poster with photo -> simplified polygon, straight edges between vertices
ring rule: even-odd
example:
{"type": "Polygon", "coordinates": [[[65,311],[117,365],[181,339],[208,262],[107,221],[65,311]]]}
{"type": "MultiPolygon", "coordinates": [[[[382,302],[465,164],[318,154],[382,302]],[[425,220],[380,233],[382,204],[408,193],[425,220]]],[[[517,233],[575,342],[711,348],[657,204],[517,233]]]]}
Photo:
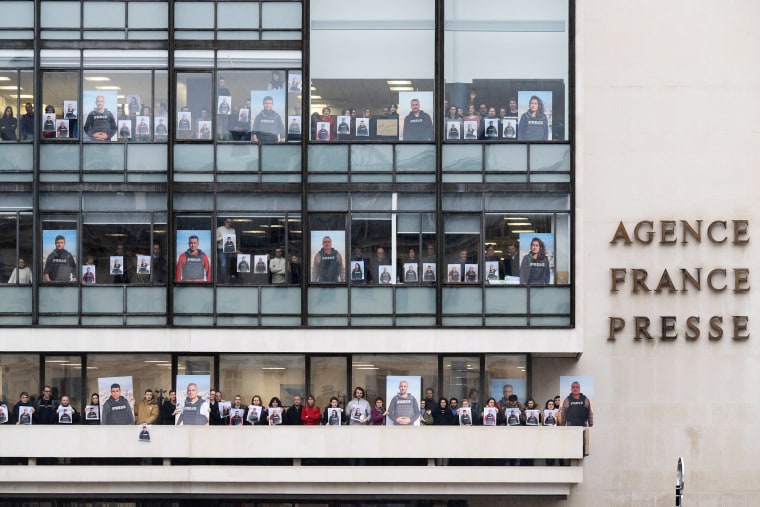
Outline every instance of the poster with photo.
{"type": "Polygon", "coordinates": [[[223,236],[223,244],[222,249],[223,253],[228,254],[234,254],[236,251],[236,234],[229,233],[223,236]]]}
{"type": "Polygon", "coordinates": [[[177,131],[192,131],[192,113],[188,111],[177,112],[177,131]]]}
{"type": "Polygon", "coordinates": [[[241,408],[231,408],[229,418],[230,416],[230,426],[242,426],[244,420],[245,410],[241,408]]]}
{"type": "Polygon", "coordinates": [[[499,271],[500,267],[500,261],[485,261],[486,279],[489,283],[500,280],[500,275],[499,271]]]}
{"type": "Polygon", "coordinates": [[[0,408],[0,424],[4,424],[8,422],[9,418],[7,405],[1,403],[0,408]]]}
{"type": "Polygon", "coordinates": [[[418,267],[418,263],[403,263],[404,281],[406,283],[417,283],[419,280],[418,272],[417,271],[418,267]]]}
{"type": "Polygon", "coordinates": [[[138,441],[147,443],[151,441],[151,425],[144,424],[139,427],[138,433],[138,441]]]}
{"type": "Polygon", "coordinates": [[[465,264],[465,271],[464,278],[466,283],[475,283],[479,281],[478,272],[478,264],[465,264]]]}
{"type": "Polygon", "coordinates": [[[502,137],[506,139],[517,139],[517,128],[518,130],[517,118],[507,117],[503,119],[502,132],[502,137]]]}
{"type": "Polygon", "coordinates": [[[446,139],[451,140],[457,140],[461,139],[461,130],[460,132],[461,124],[459,121],[448,121],[446,125],[446,139]]]}
{"type": "Polygon", "coordinates": [[[580,386],[580,392],[589,399],[593,399],[595,394],[594,385],[594,378],[591,376],[560,376],[559,391],[562,402],[570,395],[572,390],[571,387],[574,382],[578,382],[580,386]]]}
{"type": "Polygon", "coordinates": [[[202,120],[197,122],[197,138],[200,140],[212,140],[212,122],[208,120],[202,120]]]}
{"type": "Polygon", "coordinates": [[[43,135],[47,133],[51,134],[47,137],[55,137],[56,125],[56,115],[53,113],[42,113],[41,116],[42,127],[43,135]]]}
{"type": "Polygon", "coordinates": [[[84,413],[84,417],[86,421],[99,421],[100,417],[100,405],[86,405],[84,413]]]}
{"type": "Polygon", "coordinates": [[[525,414],[526,426],[538,426],[540,418],[540,410],[536,409],[526,409],[525,414]]]}
{"type": "Polygon", "coordinates": [[[123,139],[131,139],[131,120],[119,120],[117,126],[118,138],[123,139]]]}
{"type": "Polygon", "coordinates": [[[557,414],[558,410],[556,409],[552,410],[548,409],[544,409],[543,414],[543,426],[557,426],[558,423],[557,418],[557,414]]]}
{"type": "Polygon", "coordinates": [[[95,266],[91,265],[84,265],[80,267],[82,272],[81,277],[82,284],[87,285],[93,285],[97,283],[96,276],[96,271],[95,266]]]}
{"type": "Polygon", "coordinates": [[[156,122],[154,131],[154,135],[157,137],[164,136],[168,136],[168,117],[164,116],[156,117],[156,122]]]}
{"type": "Polygon", "coordinates": [[[392,275],[392,265],[382,265],[377,267],[377,272],[375,274],[380,285],[389,285],[395,283],[394,279],[392,275]]]}
{"type": "Polygon", "coordinates": [[[208,425],[209,419],[209,408],[210,384],[211,380],[209,375],[195,374],[197,375],[176,375],[176,397],[178,412],[175,417],[175,425],[208,425]]]}
{"type": "Polygon", "coordinates": [[[134,393],[133,380],[132,376],[119,376],[115,377],[98,377],[98,392],[100,403],[101,425],[126,425],[134,423],[134,393]]]}
{"type": "Polygon", "coordinates": [[[77,119],[78,112],[77,101],[73,101],[65,100],[64,102],[63,109],[64,113],[63,117],[68,120],[77,119]]]}
{"type": "Polygon", "coordinates": [[[42,239],[42,252],[40,273],[42,273],[42,279],[46,282],[55,282],[59,283],[76,282],[79,271],[76,264],[78,239],[76,230],[69,229],[59,230],[48,230],[43,230],[42,239]]]}
{"type": "Polygon", "coordinates": [[[507,426],[519,426],[520,424],[521,410],[516,407],[514,408],[510,408],[506,409],[504,414],[507,422],[507,426]]]}
{"type": "Polygon", "coordinates": [[[146,141],[150,139],[151,129],[149,116],[136,116],[135,135],[138,141],[146,141]]]}
{"type": "Polygon", "coordinates": [[[519,235],[520,261],[520,284],[531,285],[549,285],[554,283],[554,233],[522,233],[519,235]]]}
{"type": "Polygon", "coordinates": [[[260,418],[263,408],[262,406],[250,405],[248,407],[247,423],[254,424],[258,422],[260,418]]]}
{"type": "Polygon", "coordinates": [[[337,407],[329,407],[325,410],[327,411],[327,426],[340,426],[342,421],[342,409],[337,407]]]}
{"type": "Polygon", "coordinates": [[[264,254],[259,255],[254,255],[254,273],[259,274],[268,274],[268,255],[264,254]]]}
{"type": "Polygon", "coordinates": [[[288,93],[300,93],[302,90],[302,74],[295,72],[290,72],[288,75],[288,93]]]}
{"type": "Polygon", "coordinates": [[[353,281],[364,281],[364,261],[357,262],[351,261],[351,267],[352,265],[350,279],[353,281]]]}
{"type": "Polygon", "coordinates": [[[331,137],[330,130],[330,122],[318,121],[316,127],[317,130],[316,135],[316,140],[321,141],[329,141],[331,137]]]}
{"type": "Polygon", "coordinates": [[[136,264],[137,274],[142,275],[149,275],[151,271],[151,256],[147,255],[141,255],[137,254],[137,260],[136,264]]]}
{"type": "Polygon", "coordinates": [[[396,425],[401,426],[420,426],[420,412],[418,399],[421,399],[421,376],[386,376],[386,399],[390,400],[388,404],[388,414],[386,417],[386,425],[392,426],[396,425]]]}
{"type": "Polygon", "coordinates": [[[19,417],[18,424],[23,425],[32,425],[33,423],[32,418],[33,412],[33,407],[29,406],[21,406],[19,409],[19,417]]]}
{"type": "Polygon", "coordinates": [[[552,140],[552,91],[518,91],[518,100],[519,128],[517,134],[519,140],[534,141],[539,141],[552,140]]]}
{"type": "Polygon", "coordinates": [[[59,120],[56,120],[56,138],[69,138],[70,136],[69,120],[63,119],[59,120]]]}
{"type": "Polygon", "coordinates": [[[469,121],[464,121],[464,140],[477,140],[478,134],[478,121],[471,121],[467,120],[469,121]]]}
{"type": "Polygon", "coordinates": [[[72,424],[73,416],[73,411],[72,407],[68,406],[69,407],[58,406],[58,424],[72,424]]]}
{"type": "Polygon", "coordinates": [[[487,139],[495,139],[500,137],[499,120],[498,118],[483,118],[484,126],[484,137],[487,139]]]}
{"type": "Polygon", "coordinates": [[[336,132],[339,135],[351,135],[351,117],[342,115],[337,117],[337,121],[336,132]]]}
{"type": "Polygon", "coordinates": [[[230,416],[230,410],[232,405],[231,401],[222,401],[217,404],[218,413],[220,418],[226,418],[230,416]]]}
{"type": "Polygon", "coordinates": [[[178,252],[175,264],[176,268],[175,273],[175,280],[185,282],[208,282],[212,281],[211,262],[208,252],[212,252],[212,234],[210,230],[177,230],[176,235],[176,252],[178,252]]]}
{"type": "Polygon", "coordinates": [[[460,426],[471,426],[473,423],[471,407],[460,407],[459,410],[459,422],[460,426]]]}
{"type": "Polygon", "coordinates": [[[423,267],[422,282],[436,282],[436,263],[423,263],[423,267]]]}
{"type": "Polygon", "coordinates": [[[489,387],[489,392],[490,396],[497,400],[500,407],[508,400],[509,396],[513,394],[517,396],[519,402],[525,401],[527,394],[527,389],[526,380],[515,378],[499,378],[495,379],[492,379],[489,387]]]}
{"type": "Polygon", "coordinates": [[[399,104],[398,113],[401,120],[400,125],[400,139],[406,141],[431,141],[434,137],[435,111],[433,93],[432,91],[414,91],[412,92],[399,92],[399,104]]]}
{"type": "Polygon", "coordinates": [[[341,283],[345,281],[345,270],[343,256],[346,251],[345,234],[345,230],[311,230],[310,243],[311,281],[317,283],[341,283]]]}
{"type": "Polygon", "coordinates": [[[447,267],[448,277],[447,279],[449,283],[458,283],[462,281],[462,275],[459,270],[460,265],[457,263],[455,264],[448,264],[447,267]]]}
{"type": "Polygon", "coordinates": [[[85,119],[83,129],[83,135],[85,140],[90,141],[117,141],[116,111],[118,111],[118,99],[116,90],[85,90],[83,93],[83,104],[82,109],[85,119]],[[99,110],[102,106],[103,110],[99,110]]]}
{"type": "Polygon", "coordinates": [[[483,426],[496,426],[497,422],[498,412],[498,408],[494,407],[485,407],[483,411],[483,426]]]}
{"type": "Polygon", "coordinates": [[[301,135],[302,131],[301,130],[301,116],[288,116],[288,135],[301,135]]]}
{"type": "Polygon", "coordinates": [[[269,407],[268,411],[269,423],[270,426],[283,425],[283,407],[269,407]]]}
{"type": "Polygon", "coordinates": [[[217,99],[217,115],[223,115],[227,116],[231,114],[232,108],[231,109],[232,97],[230,96],[219,96],[217,99]]]}
{"type": "Polygon", "coordinates": [[[356,125],[356,137],[368,137],[370,134],[370,119],[362,118],[356,120],[357,124],[356,125]]]}
{"type": "Polygon", "coordinates": [[[130,116],[134,116],[140,113],[142,108],[141,103],[141,99],[140,95],[131,94],[126,96],[126,103],[124,109],[124,113],[130,116]]]}
{"type": "Polygon", "coordinates": [[[286,136],[285,130],[284,119],[287,118],[286,101],[286,93],[284,88],[274,90],[251,90],[251,111],[250,116],[252,120],[252,135],[262,142],[273,142],[284,141],[286,136]]]}
{"type": "Polygon", "coordinates": [[[237,254],[237,273],[250,273],[250,255],[246,254],[237,254]]]}
{"type": "Polygon", "coordinates": [[[250,123],[250,110],[247,108],[241,108],[238,112],[238,122],[247,125],[251,124],[250,123]]]}
{"type": "Polygon", "coordinates": [[[110,275],[124,275],[124,265],[123,256],[110,256],[109,264],[110,268],[110,275]]]}

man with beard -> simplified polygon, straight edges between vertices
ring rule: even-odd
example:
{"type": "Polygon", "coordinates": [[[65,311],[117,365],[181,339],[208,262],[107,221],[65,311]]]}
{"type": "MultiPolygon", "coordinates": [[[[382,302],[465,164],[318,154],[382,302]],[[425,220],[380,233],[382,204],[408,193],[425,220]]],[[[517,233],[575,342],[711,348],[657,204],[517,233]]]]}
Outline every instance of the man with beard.
{"type": "Polygon", "coordinates": [[[65,238],[61,235],[57,235],[55,239],[55,250],[49,254],[45,262],[44,275],[45,282],[70,282],[75,280],[77,271],[76,262],[72,254],[65,249],[65,238]]]}

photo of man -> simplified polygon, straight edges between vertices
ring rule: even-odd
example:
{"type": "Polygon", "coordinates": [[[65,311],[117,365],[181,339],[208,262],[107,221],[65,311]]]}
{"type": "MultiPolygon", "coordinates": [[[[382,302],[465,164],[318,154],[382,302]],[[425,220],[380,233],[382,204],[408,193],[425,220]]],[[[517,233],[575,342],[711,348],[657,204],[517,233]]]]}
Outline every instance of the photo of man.
{"type": "Polygon", "coordinates": [[[386,376],[386,398],[391,400],[388,406],[388,413],[386,420],[386,425],[413,426],[420,426],[420,411],[419,404],[417,400],[421,392],[421,377],[417,376],[386,376]],[[413,394],[416,393],[417,397],[413,394]]]}
{"type": "Polygon", "coordinates": [[[175,413],[175,425],[209,425],[209,406],[210,376],[206,375],[177,375],[176,379],[177,391],[177,403],[175,413]]]}
{"type": "Polygon", "coordinates": [[[112,111],[116,111],[118,102],[116,91],[84,91],[83,96],[85,105],[94,105],[94,107],[88,114],[84,126],[85,140],[97,142],[108,142],[116,139],[117,129],[116,119],[112,111]]]}
{"type": "Polygon", "coordinates": [[[344,281],[345,274],[344,261],[341,252],[345,250],[345,231],[312,231],[311,236],[312,260],[311,281],[318,283],[339,283],[344,281]]]}
{"type": "Polygon", "coordinates": [[[250,255],[246,254],[237,254],[237,273],[250,273],[250,255]]]}
{"type": "Polygon", "coordinates": [[[111,265],[110,274],[113,275],[123,275],[124,273],[123,260],[123,256],[110,256],[110,267],[111,265]]]}
{"type": "Polygon", "coordinates": [[[78,273],[76,261],[77,230],[43,230],[43,258],[45,259],[43,269],[43,281],[49,283],[61,283],[76,282],[78,273]]]}
{"type": "Polygon", "coordinates": [[[104,400],[100,412],[101,416],[100,421],[101,425],[130,425],[134,424],[134,415],[133,408],[134,404],[133,385],[133,381],[131,376],[123,376],[119,377],[108,377],[98,378],[98,385],[99,399],[104,400]]]}
{"type": "Polygon", "coordinates": [[[137,274],[142,275],[150,275],[150,256],[146,255],[137,255],[137,274]]]}
{"type": "Polygon", "coordinates": [[[77,119],[77,101],[64,101],[64,118],[68,120],[77,119]]]}
{"type": "Polygon", "coordinates": [[[211,232],[207,230],[177,230],[177,252],[182,252],[177,256],[175,275],[175,280],[179,282],[212,282],[212,274],[210,258],[206,252],[210,251],[211,241],[211,232]]]}
{"type": "Polygon", "coordinates": [[[94,266],[90,265],[81,265],[82,273],[82,284],[87,285],[92,285],[96,283],[96,278],[94,266]]]}
{"type": "Polygon", "coordinates": [[[251,91],[251,104],[261,104],[262,108],[253,120],[251,141],[255,143],[271,143],[284,142],[286,139],[285,127],[282,118],[287,116],[285,113],[285,95],[284,90],[270,90],[266,91],[251,91]]]}
{"type": "Polygon", "coordinates": [[[406,141],[432,141],[434,131],[432,117],[434,110],[433,92],[426,92],[399,92],[399,102],[402,107],[409,103],[408,114],[404,115],[405,111],[401,109],[400,114],[403,118],[401,136],[401,140],[406,141]]]}

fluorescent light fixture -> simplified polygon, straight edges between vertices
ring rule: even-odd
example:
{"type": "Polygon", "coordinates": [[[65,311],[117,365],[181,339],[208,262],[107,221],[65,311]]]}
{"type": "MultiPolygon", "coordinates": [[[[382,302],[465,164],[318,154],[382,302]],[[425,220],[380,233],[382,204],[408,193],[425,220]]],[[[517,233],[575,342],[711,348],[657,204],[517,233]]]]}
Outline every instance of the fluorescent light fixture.
{"type": "Polygon", "coordinates": [[[379,368],[377,367],[358,367],[357,370],[379,370],[379,368]]]}
{"type": "Polygon", "coordinates": [[[389,85],[411,85],[413,81],[409,80],[388,80],[387,83],[389,85]]]}
{"type": "Polygon", "coordinates": [[[525,226],[529,227],[532,226],[532,223],[528,222],[510,222],[508,225],[512,227],[519,226],[525,226]]]}
{"type": "Polygon", "coordinates": [[[284,367],[262,367],[262,370],[286,370],[286,368],[284,367]]]}
{"type": "Polygon", "coordinates": [[[108,77],[104,76],[86,76],[83,78],[87,81],[98,82],[106,82],[112,80],[108,77]]]}
{"type": "Polygon", "coordinates": [[[267,231],[261,230],[244,230],[243,233],[248,234],[262,234],[266,232],[267,231]]]}
{"type": "Polygon", "coordinates": [[[516,229],[511,231],[514,233],[534,233],[537,232],[533,229],[522,229],[520,230],[516,229]]]}
{"type": "Polygon", "coordinates": [[[414,88],[410,86],[393,86],[389,87],[390,91],[414,91],[414,88]]]}
{"type": "Polygon", "coordinates": [[[530,220],[526,217],[504,217],[504,220],[509,221],[525,221],[530,220]]]}
{"type": "Polygon", "coordinates": [[[312,95],[311,98],[313,100],[322,100],[322,97],[319,95],[312,95]]]}
{"type": "Polygon", "coordinates": [[[13,85],[7,85],[5,86],[0,86],[0,90],[17,90],[18,88],[17,86],[13,85]]]}
{"type": "Polygon", "coordinates": [[[0,81],[10,81],[11,79],[10,77],[4,76],[0,76],[0,81]]]}
{"type": "Polygon", "coordinates": [[[13,94],[8,96],[12,97],[10,98],[21,99],[33,99],[33,95],[29,94],[25,94],[17,95],[13,94]]]}
{"type": "Polygon", "coordinates": [[[108,85],[106,86],[95,86],[96,90],[120,90],[121,88],[120,86],[112,85],[108,85]]]}

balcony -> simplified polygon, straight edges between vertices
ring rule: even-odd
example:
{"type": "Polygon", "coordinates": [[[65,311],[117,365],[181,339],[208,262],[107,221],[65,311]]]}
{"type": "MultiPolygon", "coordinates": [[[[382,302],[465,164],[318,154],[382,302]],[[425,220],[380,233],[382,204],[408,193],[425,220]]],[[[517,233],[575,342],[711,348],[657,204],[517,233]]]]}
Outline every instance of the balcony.
{"type": "Polygon", "coordinates": [[[383,427],[153,427],[151,443],[139,442],[137,426],[4,426],[4,445],[0,457],[0,495],[6,497],[46,496],[75,497],[86,491],[89,497],[113,498],[152,495],[212,495],[222,497],[288,498],[349,495],[355,498],[366,497],[418,495],[437,497],[512,495],[535,495],[568,496],[572,486],[583,482],[583,427],[439,427],[417,428],[383,427]],[[435,458],[451,458],[451,466],[435,466],[435,458]],[[564,466],[544,466],[546,459],[564,460],[564,466]],[[515,466],[506,466],[507,460],[515,460],[515,466]]]}

